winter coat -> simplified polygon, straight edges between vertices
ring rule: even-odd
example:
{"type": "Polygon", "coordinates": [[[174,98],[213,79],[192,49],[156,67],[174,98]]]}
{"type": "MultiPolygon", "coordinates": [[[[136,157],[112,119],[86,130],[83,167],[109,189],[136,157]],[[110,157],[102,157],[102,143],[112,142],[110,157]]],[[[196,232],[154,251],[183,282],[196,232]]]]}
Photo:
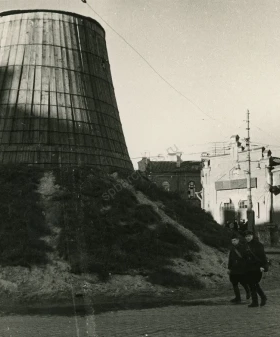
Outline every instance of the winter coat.
{"type": "Polygon", "coordinates": [[[229,254],[228,265],[228,270],[229,268],[231,274],[245,274],[246,270],[246,261],[244,258],[245,253],[245,249],[244,245],[239,244],[237,245],[232,247],[229,254]],[[239,255],[236,253],[239,252],[239,255]]]}
{"type": "Polygon", "coordinates": [[[246,260],[246,267],[247,271],[260,271],[261,266],[266,272],[268,269],[268,265],[266,255],[264,250],[264,246],[258,241],[255,239],[251,240],[253,241],[247,243],[246,246],[245,258],[246,260]]]}

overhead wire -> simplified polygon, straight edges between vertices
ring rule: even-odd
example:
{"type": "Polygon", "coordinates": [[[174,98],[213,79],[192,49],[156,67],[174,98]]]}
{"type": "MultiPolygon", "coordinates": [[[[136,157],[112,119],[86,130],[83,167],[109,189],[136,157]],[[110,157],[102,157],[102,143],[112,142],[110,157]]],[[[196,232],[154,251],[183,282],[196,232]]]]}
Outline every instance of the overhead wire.
{"type": "MultiPolygon", "coordinates": [[[[89,7],[91,11],[105,23],[113,32],[131,48],[148,66],[156,75],[172,89],[178,94],[187,100],[203,114],[213,121],[216,121],[226,125],[223,121],[212,116],[208,113],[201,109],[199,105],[192,100],[179,90],[156,70],[154,66],[124,37],[111,25],[95,10],[93,8],[89,3],[87,0],[86,2],[82,0],[89,7]]],[[[274,138],[278,141],[280,142],[280,140],[276,137],[270,134],[261,128],[257,126],[253,123],[251,121],[251,125],[263,132],[274,138]]],[[[238,130],[241,126],[240,126],[236,129],[238,130]]],[[[214,143],[219,143],[217,142],[211,142],[214,143]]]]}
{"type": "Polygon", "coordinates": [[[280,139],[276,137],[270,133],[269,133],[256,125],[254,123],[250,122],[251,126],[252,125],[259,130],[264,133],[275,139],[279,142],[280,142],[280,139]]]}
{"type": "MultiPolygon", "coordinates": [[[[201,109],[201,107],[191,99],[179,90],[173,85],[155,69],[155,68],[138,50],[125,38],[111,25],[97,12],[95,11],[88,1],[87,0],[86,4],[96,16],[102,20],[113,32],[131,48],[148,66],[154,73],[172,89],[188,101],[195,107],[203,114],[213,121],[215,121],[225,125],[227,126],[229,125],[222,120],[212,116],[208,113],[201,109]]],[[[219,130],[223,133],[224,133],[223,129],[219,130]]]]}

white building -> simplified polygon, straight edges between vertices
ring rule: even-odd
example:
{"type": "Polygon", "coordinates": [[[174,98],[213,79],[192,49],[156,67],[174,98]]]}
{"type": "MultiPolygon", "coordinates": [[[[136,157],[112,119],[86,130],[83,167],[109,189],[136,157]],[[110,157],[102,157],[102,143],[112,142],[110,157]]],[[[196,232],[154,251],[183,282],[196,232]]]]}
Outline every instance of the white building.
{"type": "MultiPolygon", "coordinates": [[[[201,174],[202,190],[202,208],[206,211],[212,214],[213,218],[220,224],[224,224],[227,220],[231,221],[235,220],[247,219],[247,195],[248,159],[247,161],[248,151],[240,144],[238,135],[235,135],[230,138],[230,146],[224,153],[212,155],[203,153],[202,157],[203,165],[201,174]]],[[[280,186],[280,168],[276,168],[277,162],[279,158],[272,157],[270,150],[261,147],[251,149],[250,153],[251,159],[251,189],[253,209],[255,214],[255,225],[262,225],[273,222],[273,211],[275,202],[273,193],[271,193],[271,187],[273,184],[273,172],[278,172],[280,186]]],[[[279,196],[279,212],[280,210],[280,194],[279,196]]]]}

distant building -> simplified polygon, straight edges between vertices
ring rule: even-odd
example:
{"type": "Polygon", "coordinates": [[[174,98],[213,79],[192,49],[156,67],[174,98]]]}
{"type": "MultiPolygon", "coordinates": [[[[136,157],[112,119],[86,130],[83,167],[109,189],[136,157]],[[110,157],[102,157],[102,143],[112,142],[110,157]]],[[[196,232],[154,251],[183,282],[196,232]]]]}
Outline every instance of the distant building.
{"type": "Polygon", "coordinates": [[[153,161],[148,158],[144,157],[141,161],[138,162],[138,169],[143,172],[145,172],[147,176],[151,181],[155,182],[157,186],[161,186],[168,191],[179,192],[183,198],[190,201],[194,201],[196,203],[200,203],[198,196],[202,188],[200,179],[201,171],[201,161],[183,161],[177,156],[177,162],[173,161],[153,161]]]}
{"type": "Polygon", "coordinates": [[[280,159],[278,158],[273,158],[271,162],[271,168],[272,178],[271,176],[272,183],[270,187],[270,190],[272,194],[273,205],[272,210],[272,219],[274,224],[280,225],[280,159]]]}
{"type": "MultiPolygon", "coordinates": [[[[248,150],[241,145],[238,134],[231,137],[230,147],[227,150],[220,154],[211,155],[206,153],[202,154],[202,169],[201,173],[202,193],[202,208],[206,211],[212,214],[213,218],[220,224],[224,224],[228,221],[247,219],[247,171],[248,162],[247,160],[248,150]]],[[[255,225],[261,225],[270,224],[276,221],[278,216],[280,224],[280,215],[276,212],[280,212],[280,193],[280,175],[280,159],[272,156],[271,151],[261,147],[251,149],[251,189],[253,208],[255,215],[255,225]],[[279,192],[277,186],[275,182],[279,185],[279,192]]]]}

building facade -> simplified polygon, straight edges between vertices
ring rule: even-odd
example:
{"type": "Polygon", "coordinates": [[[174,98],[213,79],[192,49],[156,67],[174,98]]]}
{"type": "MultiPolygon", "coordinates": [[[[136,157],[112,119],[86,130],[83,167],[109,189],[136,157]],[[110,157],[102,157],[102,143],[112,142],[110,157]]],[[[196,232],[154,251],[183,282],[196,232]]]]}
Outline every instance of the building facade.
{"type": "Polygon", "coordinates": [[[148,158],[142,158],[142,160],[138,162],[138,169],[146,174],[149,179],[154,182],[158,186],[162,187],[168,191],[177,192],[185,199],[192,202],[199,204],[200,202],[199,198],[199,194],[202,188],[200,179],[201,163],[200,161],[182,161],[178,158],[177,162],[173,161],[152,161],[148,158]]]}
{"type": "MultiPolygon", "coordinates": [[[[248,191],[247,187],[249,178],[248,175],[248,150],[239,141],[239,136],[235,135],[231,137],[230,146],[225,153],[218,155],[212,155],[205,153],[202,156],[202,169],[201,173],[202,193],[202,208],[206,211],[212,214],[213,218],[222,225],[229,221],[247,219],[247,214],[248,202],[247,204],[248,191]]],[[[275,179],[273,178],[277,173],[279,177],[279,186],[280,184],[280,170],[277,166],[280,162],[278,158],[272,156],[271,151],[263,147],[251,149],[250,153],[251,161],[251,190],[253,209],[255,216],[255,225],[261,225],[270,224],[275,221],[274,210],[277,208],[276,203],[280,205],[280,194],[278,197],[279,201],[275,199],[275,195],[272,191],[275,179]]]]}

